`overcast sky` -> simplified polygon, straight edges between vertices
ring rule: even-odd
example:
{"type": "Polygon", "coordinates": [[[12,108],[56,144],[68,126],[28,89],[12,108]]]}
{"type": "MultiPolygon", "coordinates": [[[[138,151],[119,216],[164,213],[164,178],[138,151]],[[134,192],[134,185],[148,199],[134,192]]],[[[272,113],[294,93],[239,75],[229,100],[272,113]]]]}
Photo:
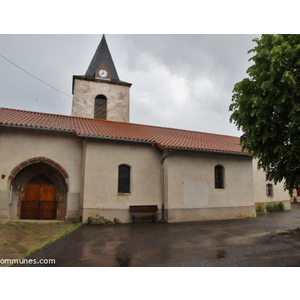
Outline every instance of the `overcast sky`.
{"type": "MultiPolygon", "coordinates": [[[[294,0],[287,0],[283,2],[254,0],[250,2],[234,0],[224,1],[130,1],[71,1],[44,1],[30,0],[26,1],[1,1],[0,33],[8,35],[0,35],[0,54],[41,80],[67,94],[67,96],[47,86],[23,72],[0,57],[0,107],[5,107],[61,114],[70,114],[72,102],[72,75],[84,75],[98,45],[103,33],[124,33],[123,35],[107,34],[106,38],[120,79],[132,83],[130,112],[131,122],[148,124],[239,136],[234,124],[230,124],[228,108],[231,102],[232,92],[235,83],[246,77],[246,71],[249,66],[247,51],[256,45],[251,41],[256,35],[210,35],[210,33],[257,33],[297,33],[299,26],[299,13],[294,0]],[[13,33],[75,33],[72,35],[9,35],[13,33]],[[129,35],[125,33],[147,33],[175,33],[172,35],[129,35]],[[177,33],[209,33],[205,35],[177,35],[177,33]],[[95,35],[77,35],[77,33],[95,33],[95,35]]],[[[132,277],[140,284],[153,278],[166,284],[155,287],[162,296],[184,297],[196,294],[199,282],[203,282],[209,292],[217,296],[225,296],[233,277],[239,292],[243,292],[252,278],[271,283],[278,278],[277,272],[267,273],[254,270],[239,271],[238,276],[234,270],[215,271],[209,268],[203,272],[196,268],[179,271],[177,275],[173,269],[158,271],[148,269],[139,279],[134,275],[135,270],[128,270],[124,273],[107,270],[104,277],[100,275],[89,277],[88,288],[93,293],[97,292],[98,285],[92,278],[102,281],[101,295],[110,296],[113,289],[115,294],[122,297],[115,288],[116,281],[122,294],[132,277]],[[167,284],[174,286],[174,282],[178,283],[175,289],[164,289],[167,284]],[[222,288],[214,289],[216,280],[222,288]]],[[[59,274],[52,269],[52,274],[48,268],[42,279],[50,274],[58,278],[82,285],[82,279],[60,270],[59,274]]],[[[29,269],[25,274],[19,272],[13,276],[21,275],[19,282],[27,284],[24,275],[28,277],[29,269]]],[[[76,295],[86,297],[87,289],[74,289],[76,295]]],[[[268,289],[265,293],[260,291],[265,297],[271,296],[268,289]]],[[[72,289],[68,289],[68,295],[72,295],[72,289]]],[[[281,276],[281,280],[289,276],[281,276]]]]}
{"type": "MultiPolygon", "coordinates": [[[[231,102],[232,92],[235,83],[240,81],[247,76],[246,71],[250,65],[248,61],[251,56],[247,52],[257,44],[252,41],[257,35],[198,34],[188,35],[160,35],[140,34],[130,35],[107,34],[106,39],[120,79],[133,84],[130,90],[130,122],[236,136],[241,136],[234,125],[229,122],[230,113],[228,109],[231,102]]],[[[72,75],[84,75],[103,34],[93,35],[24,35],[2,34],[0,38],[0,106],[4,107],[43,112],[70,115],[72,103],[72,75]],[[54,89],[37,80],[15,66],[16,65],[60,91],[54,89]],[[14,65],[7,61],[3,57],[11,61],[14,65]]]]}

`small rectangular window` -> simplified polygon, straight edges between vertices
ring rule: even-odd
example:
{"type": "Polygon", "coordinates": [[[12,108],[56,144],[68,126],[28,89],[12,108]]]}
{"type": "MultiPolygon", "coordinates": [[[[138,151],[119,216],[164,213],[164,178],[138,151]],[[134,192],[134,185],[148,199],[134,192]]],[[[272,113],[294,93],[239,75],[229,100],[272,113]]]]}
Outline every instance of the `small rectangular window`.
{"type": "Polygon", "coordinates": [[[266,194],[268,197],[272,197],[273,195],[273,188],[272,184],[267,184],[266,187],[266,194]]]}

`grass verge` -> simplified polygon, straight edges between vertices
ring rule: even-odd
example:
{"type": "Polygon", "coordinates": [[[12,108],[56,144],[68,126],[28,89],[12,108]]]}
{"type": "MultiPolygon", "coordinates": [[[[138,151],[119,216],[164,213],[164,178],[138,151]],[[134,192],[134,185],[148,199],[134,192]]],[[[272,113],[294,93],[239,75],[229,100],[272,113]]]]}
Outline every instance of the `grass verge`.
{"type": "MultiPolygon", "coordinates": [[[[0,261],[3,262],[7,259],[22,259],[27,257],[46,246],[77,229],[82,225],[81,223],[59,222],[25,222],[12,222],[4,224],[0,224],[0,261]]],[[[0,266],[9,266],[9,264],[0,264],[0,266]]]]}

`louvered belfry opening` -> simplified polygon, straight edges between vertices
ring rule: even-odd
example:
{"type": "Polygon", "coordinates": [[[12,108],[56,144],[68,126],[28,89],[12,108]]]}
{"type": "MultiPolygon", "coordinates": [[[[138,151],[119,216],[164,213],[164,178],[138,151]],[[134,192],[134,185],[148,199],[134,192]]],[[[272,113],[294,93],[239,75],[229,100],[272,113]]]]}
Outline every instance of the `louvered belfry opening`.
{"type": "Polygon", "coordinates": [[[106,120],[107,110],[107,100],[106,96],[102,95],[97,95],[95,99],[94,114],[94,118],[97,119],[101,119],[106,120]]]}

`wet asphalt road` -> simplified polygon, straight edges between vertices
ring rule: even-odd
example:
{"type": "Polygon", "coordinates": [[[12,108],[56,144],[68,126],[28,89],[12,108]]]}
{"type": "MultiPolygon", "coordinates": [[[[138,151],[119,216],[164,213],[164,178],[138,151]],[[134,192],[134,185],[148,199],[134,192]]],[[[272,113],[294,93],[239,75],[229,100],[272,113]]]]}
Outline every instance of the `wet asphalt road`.
{"type": "Polygon", "coordinates": [[[32,255],[27,259],[55,259],[55,264],[51,265],[40,264],[29,265],[31,264],[16,265],[21,266],[92,267],[116,267],[120,266],[139,267],[260,267],[300,267],[300,233],[296,235],[283,233],[300,228],[300,209],[290,211],[257,216],[257,218],[172,224],[145,224],[97,225],[84,225],[69,235],[49,245],[32,255]]]}

